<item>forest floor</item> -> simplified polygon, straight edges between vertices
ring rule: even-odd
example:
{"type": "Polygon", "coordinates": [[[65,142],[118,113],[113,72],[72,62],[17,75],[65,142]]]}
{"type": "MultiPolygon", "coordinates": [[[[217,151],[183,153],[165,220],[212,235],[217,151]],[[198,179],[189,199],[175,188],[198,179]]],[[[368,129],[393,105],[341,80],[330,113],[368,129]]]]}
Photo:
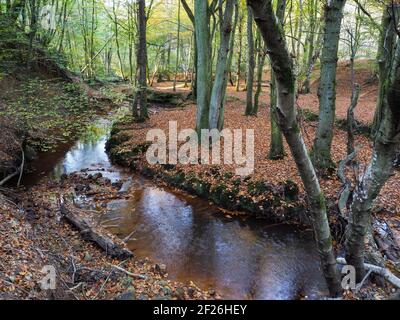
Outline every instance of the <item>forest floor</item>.
{"type": "MultiPolygon", "coordinates": [[[[378,94],[378,82],[377,78],[374,74],[374,69],[375,62],[370,60],[361,59],[356,61],[355,70],[355,82],[361,85],[361,91],[358,105],[355,111],[355,116],[358,121],[365,124],[371,124],[373,120],[378,94]]],[[[338,65],[337,72],[337,83],[336,88],[337,92],[336,99],[336,117],[339,119],[346,119],[352,93],[351,72],[349,62],[345,61],[341,61],[338,65]]],[[[316,69],[313,73],[311,80],[311,93],[299,95],[297,102],[299,107],[312,112],[318,116],[319,111],[318,90],[319,81],[316,77],[320,70],[316,69]]],[[[244,102],[246,99],[245,83],[242,83],[240,87],[241,91],[237,92],[235,87],[230,86],[228,90],[229,95],[238,98],[244,102]]],[[[260,99],[260,101],[264,106],[269,105],[270,101],[269,90],[269,87],[263,89],[260,99]]],[[[264,79],[269,79],[270,75],[268,71],[264,73],[264,79]]]]}

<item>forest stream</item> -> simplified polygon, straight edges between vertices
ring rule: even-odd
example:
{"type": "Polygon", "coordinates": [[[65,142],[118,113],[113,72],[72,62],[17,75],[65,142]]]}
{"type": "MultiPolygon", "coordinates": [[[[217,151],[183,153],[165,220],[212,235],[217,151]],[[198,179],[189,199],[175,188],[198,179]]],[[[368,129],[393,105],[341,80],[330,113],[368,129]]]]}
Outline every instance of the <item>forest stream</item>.
{"type": "Polygon", "coordinates": [[[303,298],[314,299],[327,294],[326,285],[319,267],[319,260],[311,231],[301,231],[294,227],[281,225],[271,225],[262,220],[240,217],[229,217],[207,201],[158,186],[152,181],[111,164],[105,151],[105,146],[111,126],[111,117],[100,117],[87,128],[87,132],[77,141],[59,148],[56,152],[43,154],[32,164],[35,172],[25,176],[24,184],[28,187],[35,184],[44,177],[58,179],[61,175],[79,171],[99,172],[114,182],[120,180],[125,181],[121,191],[131,195],[128,199],[109,202],[107,214],[102,218],[106,220],[121,217],[116,227],[114,222],[109,231],[123,238],[135,231],[128,245],[137,257],[146,257],[166,265],[170,279],[188,283],[192,281],[202,289],[216,291],[225,299],[299,299],[303,298]]]}

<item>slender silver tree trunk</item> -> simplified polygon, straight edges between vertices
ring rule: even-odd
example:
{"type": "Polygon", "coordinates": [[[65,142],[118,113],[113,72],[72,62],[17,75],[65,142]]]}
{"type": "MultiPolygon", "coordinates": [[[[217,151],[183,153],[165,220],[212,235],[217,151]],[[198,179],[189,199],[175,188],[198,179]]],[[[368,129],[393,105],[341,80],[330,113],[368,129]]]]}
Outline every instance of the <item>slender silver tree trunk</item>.
{"type": "Polygon", "coordinates": [[[253,100],[253,96],[254,74],[255,65],[254,48],[253,22],[253,16],[252,11],[248,7],[247,30],[247,41],[248,51],[247,60],[248,58],[247,65],[247,82],[246,80],[247,88],[246,110],[245,113],[247,115],[255,115],[254,105],[253,100]]]}
{"type": "MultiPolygon", "coordinates": [[[[139,0],[138,5],[138,13],[139,37],[137,53],[138,80],[138,87],[136,91],[136,101],[138,105],[139,109],[139,115],[138,120],[143,121],[148,118],[147,101],[147,53],[146,30],[146,25],[147,21],[146,14],[146,5],[145,0],[139,0]]],[[[133,108],[136,108],[135,102],[133,108]]]]}
{"type": "MultiPolygon", "coordinates": [[[[269,153],[269,159],[273,160],[277,160],[285,158],[285,153],[283,141],[283,136],[280,128],[278,123],[277,114],[277,102],[276,81],[275,77],[274,72],[271,67],[270,92],[270,112],[271,134],[271,143],[269,153]]],[[[286,8],[287,0],[278,0],[277,4],[276,15],[280,25],[282,26],[282,31],[284,34],[284,19],[286,8]]]]}
{"type": "Polygon", "coordinates": [[[266,54],[263,46],[264,46],[262,39],[261,41],[261,36],[259,32],[257,32],[257,44],[258,42],[257,49],[257,86],[256,91],[254,97],[254,109],[256,114],[258,113],[260,96],[262,92],[262,87],[263,75],[264,67],[266,56],[266,54]]]}
{"type": "Polygon", "coordinates": [[[227,0],[226,3],[221,29],[220,45],[218,54],[216,72],[214,84],[212,90],[209,112],[209,125],[210,129],[217,129],[220,117],[220,113],[222,110],[225,91],[227,84],[228,66],[228,62],[230,47],[230,39],[232,31],[232,19],[235,0],[227,0]]]}
{"type": "Polygon", "coordinates": [[[279,124],[284,134],[296,163],[310,202],[310,209],[313,219],[314,231],[318,249],[321,259],[322,269],[332,296],[337,296],[340,292],[340,278],[336,266],[336,262],[327,215],[325,199],[320,187],[317,176],[305,145],[297,119],[297,112],[295,106],[295,79],[293,62],[290,56],[282,30],[278,24],[273,11],[272,0],[247,0],[248,5],[252,8],[255,20],[260,30],[268,49],[273,69],[275,73],[277,86],[277,101],[278,99],[277,111],[279,124]]]}
{"type": "Polygon", "coordinates": [[[211,86],[212,82],[211,79],[212,75],[211,64],[211,54],[209,18],[208,2],[203,0],[194,0],[195,31],[196,35],[197,55],[197,109],[196,128],[199,133],[203,129],[209,128],[209,110],[211,91],[211,86]]]}
{"type": "Polygon", "coordinates": [[[381,26],[381,33],[379,42],[378,53],[378,58],[377,56],[379,70],[378,74],[379,82],[379,86],[378,99],[372,127],[372,136],[375,136],[379,129],[382,118],[382,107],[385,97],[384,98],[385,90],[385,86],[388,75],[390,71],[390,64],[392,60],[394,52],[394,46],[396,38],[396,32],[394,26],[395,21],[392,10],[394,8],[397,16],[399,15],[400,7],[398,4],[393,7],[389,4],[384,7],[381,26]]]}
{"type": "MultiPolygon", "coordinates": [[[[235,10],[233,26],[231,35],[230,46],[227,65],[228,70],[231,70],[234,50],[235,40],[236,29],[238,24],[239,18],[239,5],[238,0],[234,0],[235,10]]],[[[223,130],[225,118],[225,110],[226,94],[228,79],[229,78],[225,77],[225,83],[223,87],[223,96],[221,110],[219,116],[218,124],[218,128],[221,132],[223,130]]]]}
{"type": "Polygon", "coordinates": [[[180,51],[180,37],[181,19],[181,13],[180,15],[181,7],[179,0],[178,2],[178,18],[177,37],[177,42],[176,59],[175,72],[173,86],[173,91],[176,91],[177,78],[179,70],[180,51]]]}
{"type": "Polygon", "coordinates": [[[351,208],[348,229],[346,245],[346,259],[348,263],[356,268],[357,281],[361,281],[363,279],[365,272],[364,264],[365,238],[371,223],[371,212],[374,201],[379,194],[382,188],[390,176],[394,167],[396,156],[400,146],[400,107],[399,103],[400,99],[400,40],[397,40],[397,45],[396,52],[392,61],[390,70],[384,86],[382,109],[382,118],[379,130],[376,134],[374,149],[372,157],[366,171],[360,179],[355,191],[351,208]]]}
{"type": "Polygon", "coordinates": [[[323,47],[321,57],[321,76],[318,94],[320,106],[318,130],[316,136],[312,153],[314,164],[319,168],[329,168],[335,166],[331,157],[331,149],[333,137],[333,131],[335,119],[336,87],[336,73],[338,57],[338,51],[341,26],[343,15],[343,9],[347,0],[330,0],[325,7],[325,25],[323,47]]]}

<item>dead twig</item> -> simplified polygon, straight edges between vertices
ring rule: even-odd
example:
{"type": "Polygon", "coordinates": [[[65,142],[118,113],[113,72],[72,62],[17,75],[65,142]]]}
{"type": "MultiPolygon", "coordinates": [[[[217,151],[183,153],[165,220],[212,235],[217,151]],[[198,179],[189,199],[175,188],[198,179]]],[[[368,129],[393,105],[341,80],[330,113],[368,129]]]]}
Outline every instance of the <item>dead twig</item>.
{"type": "Polygon", "coordinates": [[[147,280],[147,277],[143,275],[132,273],[119,266],[110,264],[108,264],[112,267],[124,273],[133,278],[143,280],[147,280]]]}

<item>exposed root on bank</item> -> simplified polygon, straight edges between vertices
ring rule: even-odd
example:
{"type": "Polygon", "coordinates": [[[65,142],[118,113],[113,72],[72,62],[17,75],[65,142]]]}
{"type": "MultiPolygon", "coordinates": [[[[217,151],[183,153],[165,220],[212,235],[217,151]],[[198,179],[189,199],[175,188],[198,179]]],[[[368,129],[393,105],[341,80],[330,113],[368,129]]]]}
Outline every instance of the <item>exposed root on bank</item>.
{"type": "MultiPolygon", "coordinates": [[[[377,266],[370,264],[365,264],[365,268],[366,270],[376,274],[377,275],[381,276],[398,289],[400,289],[400,278],[396,277],[389,269],[377,266]]],[[[338,258],[336,262],[342,265],[347,265],[346,259],[342,258],[338,258]]]]}

